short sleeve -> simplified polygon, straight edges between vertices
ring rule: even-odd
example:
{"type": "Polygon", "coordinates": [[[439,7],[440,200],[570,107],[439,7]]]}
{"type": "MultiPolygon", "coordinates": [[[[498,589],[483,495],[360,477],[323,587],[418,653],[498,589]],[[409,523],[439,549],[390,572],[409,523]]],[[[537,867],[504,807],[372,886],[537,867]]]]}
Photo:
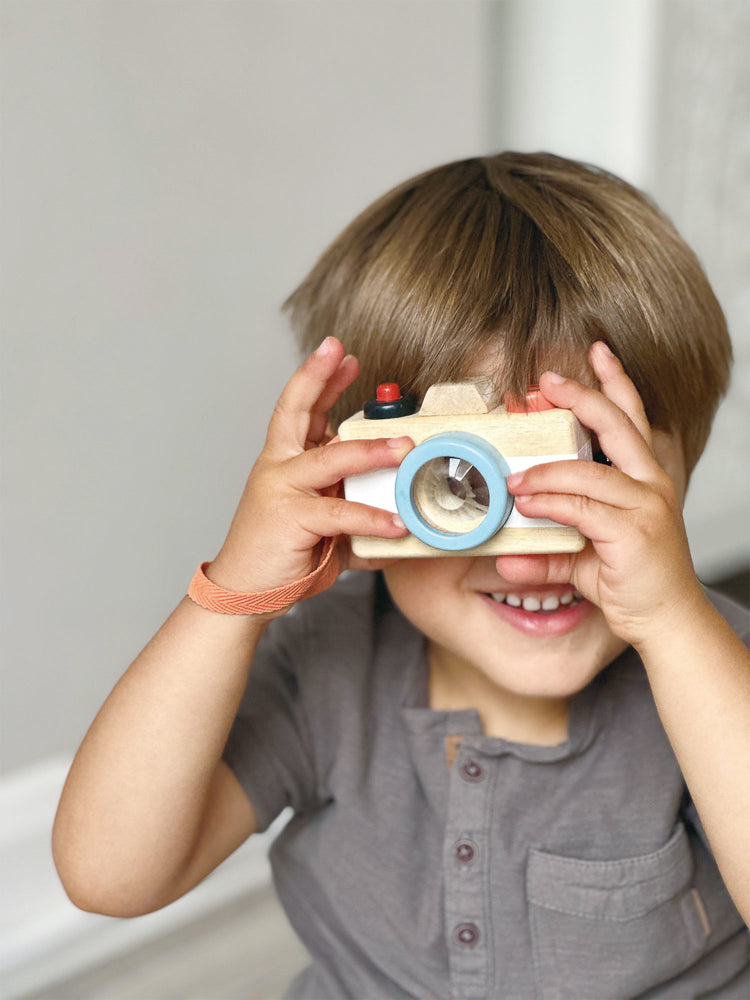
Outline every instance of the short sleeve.
{"type": "Polygon", "coordinates": [[[312,742],[297,673],[311,655],[303,617],[295,607],[286,615],[273,621],[264,634],[256,650],[247,686],[222,756],[237,777],[252,805],[257,818],[259,831],[265,830],[284,808],[290,806],[298,813],[319,800],[312,742]]]}

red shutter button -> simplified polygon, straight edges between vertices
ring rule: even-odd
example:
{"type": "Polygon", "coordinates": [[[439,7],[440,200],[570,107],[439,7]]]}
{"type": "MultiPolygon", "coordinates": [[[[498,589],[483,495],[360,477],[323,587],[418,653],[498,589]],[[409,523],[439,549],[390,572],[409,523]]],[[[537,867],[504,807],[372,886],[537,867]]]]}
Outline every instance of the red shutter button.
{"type": "Polygon", "coordinates": [[[365,402],[364,409],[364,415],[366,419],[384,419],[412,415],[416,409],[416,397],[409,395],[402,397],[399,384],[392,382],[378,384],[376,391],[376,399],[365,402]]]}
{"type": "Polygon", "coordinates": [[[382,383],[377,386],[376,393],[376,400],[379,402],[388,402],[397,401],[402,398],[399,385],[396,383],[382,383]]]}

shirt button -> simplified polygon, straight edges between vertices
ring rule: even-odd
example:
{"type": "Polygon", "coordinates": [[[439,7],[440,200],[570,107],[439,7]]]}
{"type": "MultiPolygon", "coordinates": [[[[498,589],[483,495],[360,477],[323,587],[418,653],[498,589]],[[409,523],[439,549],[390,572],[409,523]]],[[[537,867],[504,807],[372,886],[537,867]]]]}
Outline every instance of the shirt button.
{"type": "Polygon", "coordinates": [[[454,848],[454,854],[456,859],[460,862],[466,864],[470,864],[475,860],[477,853],[477,849],[475,844],[471,840],[465,839],[457,842],[454,848]]]}
{"type": "Polygon", "coordinates": [[[484,776],[484,769],[479,763],[473,760],[470,760],[462,765],[460,772],[463,779],[469,782],[479,782],[483,780],[484,776]]]}
{"type": "Polygon", "coordinates": [[[464,922],[455,927],[453,936],[456,943],[463,947],[472,948],[478,943],[480,936],[479,929],[476,924],[469,922],[464,922]]]}

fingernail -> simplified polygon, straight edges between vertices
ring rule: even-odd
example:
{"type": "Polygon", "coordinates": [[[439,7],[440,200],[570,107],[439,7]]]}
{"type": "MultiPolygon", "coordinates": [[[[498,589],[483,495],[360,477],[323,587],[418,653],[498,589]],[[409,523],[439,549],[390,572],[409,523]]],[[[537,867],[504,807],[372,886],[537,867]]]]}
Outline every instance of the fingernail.
{"type": "Polygon", "coordinates": [[[523,478],[523,473],[518,472],[512,474],[508,476],[506,480],[507,484],[511,489],[515,488],[519,486],[523,478]]]}
{"type": "Polygon", "coordinates": [[[401,517],[397,514],[393,514],[392,518],[392,522],[395,527],[399,529],[403,529],[406,527],[401,517]]]}
{"type": "Polygon", "coordinates": [[[403,436],[387,439],[387,447],[397,450],[404,448],[406,445],[411,443],[411,439],[407,436],[403,436]]]}
{"type": "Polygon", "coordinates": [[[550,382],[554,384],[563,384],[566,380],[564,377],[555,372],[548,371],[544,373],[544,377],[550,382]]]}
{"type": "Polygon", "coordinates": [[[597,342],[598,349],[600,353],[607,357],[613,358],[614,354],[606,343],[602,341],[597,342]]]}
{"type": "Polygon", "coordinates": [[[328,353],[333,345],[334,339],[331,335],[325,338],[313,353],[319,356],[323,356],[328,353]]]}

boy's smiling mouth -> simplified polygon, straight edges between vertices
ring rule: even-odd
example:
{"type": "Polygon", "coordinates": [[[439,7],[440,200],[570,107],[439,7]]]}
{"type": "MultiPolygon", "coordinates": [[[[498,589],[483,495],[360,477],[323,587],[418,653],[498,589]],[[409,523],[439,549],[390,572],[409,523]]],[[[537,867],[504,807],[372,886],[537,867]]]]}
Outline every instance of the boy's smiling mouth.
{"type": "Polygon", "coordinates": [[[482,600],[492,613],[524,634],[541,638],[552,638],[573,632],[596,608],[571,586],[539,588],[522,588],[509,586],[503,590],[497,589],[480,593],[482,600]]]}

